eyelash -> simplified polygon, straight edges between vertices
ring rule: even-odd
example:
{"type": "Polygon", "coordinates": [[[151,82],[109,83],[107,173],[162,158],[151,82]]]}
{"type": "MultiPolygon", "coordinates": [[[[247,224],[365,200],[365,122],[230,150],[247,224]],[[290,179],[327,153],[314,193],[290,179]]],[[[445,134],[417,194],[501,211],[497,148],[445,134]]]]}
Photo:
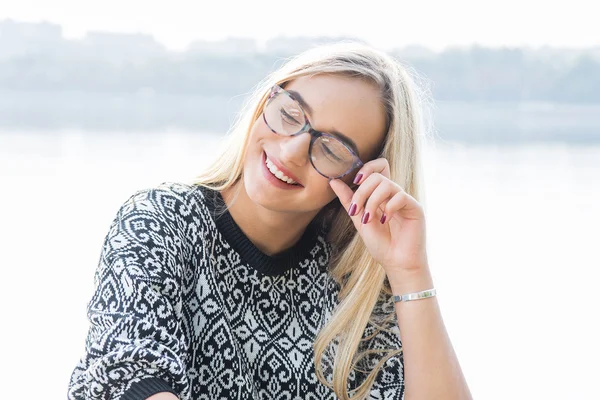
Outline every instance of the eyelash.
{"type": "Polygon", "coordinates": [[[334,154],[327,146],[323,145],[322,146],[322,147],[327,153],[338,161],[341,161],[341,159],[334,154]]]}
{"type": "Polygon", "coordinates": [[[280,110],[280,113],[286,121],[286,122],[291,123],[295,123],[299,124],[300,123],[291,116],[282,108],[280,110]]]}

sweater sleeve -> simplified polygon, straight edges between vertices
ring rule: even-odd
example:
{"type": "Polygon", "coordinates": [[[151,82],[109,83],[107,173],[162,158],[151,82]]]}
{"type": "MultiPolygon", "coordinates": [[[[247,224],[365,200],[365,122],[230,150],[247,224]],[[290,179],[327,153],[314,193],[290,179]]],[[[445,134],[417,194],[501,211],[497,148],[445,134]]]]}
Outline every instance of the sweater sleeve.
{"type": "Polygon", "coordinates": [[[87,314],[90,325],[85,343],[85,351],[71,375],[67,394],[70,400],[96,399],[140,400],[162,391],[174,393],[181,399],[190,399],[190,388],[186,372],[187,342],[181,323],[182,297],[181,285],[182,273],[188,252],[180,227],[182,221],[180,210],[185,208],[181,195],[167,189],[154,188],[136,192],[120,208],[105,237],[98,266],[94,276],[95,291],[87,306],[87,314]]]}

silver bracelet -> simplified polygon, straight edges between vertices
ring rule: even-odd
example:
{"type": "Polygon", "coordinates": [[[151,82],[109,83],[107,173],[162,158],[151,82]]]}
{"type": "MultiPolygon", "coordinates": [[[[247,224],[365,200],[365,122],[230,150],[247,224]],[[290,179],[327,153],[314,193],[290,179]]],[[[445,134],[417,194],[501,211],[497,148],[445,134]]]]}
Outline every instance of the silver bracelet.
{"type": "Polygon", "coordinates": [[[394,300],[394,302],[409,301],[414,300],[423,299],[436,296],[436,290],[437,289],[433,288],[431,289],[425,290],[418,292],[401,295],[395,295],[393,296],[394,300]]]}

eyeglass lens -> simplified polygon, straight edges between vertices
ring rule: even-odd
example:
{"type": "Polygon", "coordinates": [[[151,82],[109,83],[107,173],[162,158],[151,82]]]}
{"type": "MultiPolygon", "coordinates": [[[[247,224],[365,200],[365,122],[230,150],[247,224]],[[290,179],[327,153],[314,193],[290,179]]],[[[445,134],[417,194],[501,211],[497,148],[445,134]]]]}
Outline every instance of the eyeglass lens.
{"type": "MultiPolygon", "coordinates": [[[[346,173],[352,168],[354,160],[353,155],[343,142],[332,136],[322,135],[314,141],[311,151],[311,160],[315,168],[322,174],[330,178],[336,178],[346,173]]],[[[265,120],[271,129],[279,134],[288,136],[296,134],[304,128],[306,120],[304,112],[296,100],[292,98],[285,92],[279,92],[272,97],[267,104],[264,111],[265,120]]]]}

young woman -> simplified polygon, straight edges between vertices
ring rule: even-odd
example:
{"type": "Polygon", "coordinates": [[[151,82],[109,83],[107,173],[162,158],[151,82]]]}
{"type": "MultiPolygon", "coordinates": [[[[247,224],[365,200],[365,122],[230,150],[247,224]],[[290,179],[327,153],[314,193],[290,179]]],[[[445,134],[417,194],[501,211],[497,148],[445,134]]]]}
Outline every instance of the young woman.
{"type": "Polygon", "coordinates": [[[471,396],[440,315],[426,252],[425,216],[421,204],[420,142],[423,133],[417,89],[406,70],[386,54],[361,44],[340,44],[313,49],[293,58],[259,84],[229,136],[221,156],[192,183],[166,183],[135,193],[122,205],[108,232],[95,278],[96,290],[87,310],[91,325],[86,343],[86,351],[70,377],[69,399],[350,399],[467,399],[471,396]]]}

